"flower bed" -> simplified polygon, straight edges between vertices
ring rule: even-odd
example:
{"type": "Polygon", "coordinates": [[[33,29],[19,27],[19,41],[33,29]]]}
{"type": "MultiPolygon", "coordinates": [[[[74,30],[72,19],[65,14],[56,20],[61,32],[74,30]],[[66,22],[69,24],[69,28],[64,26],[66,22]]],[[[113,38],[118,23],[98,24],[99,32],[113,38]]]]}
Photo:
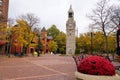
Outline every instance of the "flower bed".
{"type": "Polygon", "coordinates": [[[107,59],[103,57],[97,56],[90,56],[86,58],[85,58],[81,61],[79,62],[78,67],[78,72],[75,73],[76,77],[80,78],[84,80],[120,80],[120,77],[116,74],[115,69],[112,63],[107,59]],[[93,79],[94,78],[96,79],[93,79]]]}

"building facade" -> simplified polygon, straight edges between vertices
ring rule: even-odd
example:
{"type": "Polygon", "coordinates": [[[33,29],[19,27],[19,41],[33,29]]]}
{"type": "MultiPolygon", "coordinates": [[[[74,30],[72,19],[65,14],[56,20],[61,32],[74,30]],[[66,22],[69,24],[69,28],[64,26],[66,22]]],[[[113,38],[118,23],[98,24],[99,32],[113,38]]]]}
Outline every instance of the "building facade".
{"type": "Polygon", "coordinates": [[[1,54],[5,53],[5,48],[6,40],[5,42],[6,38],[5,30],[4,30],[7,26],[8,12],[9,4],[9,0],[0,0],[0,50],[1,48],[0,53],[1,54]]]}
{"type": "Polygon", "coordinates": [[[41,37],[42,47],[42,51],[45,53],[49,53],[51,51],[48,46],[48,44],[52,41],[53,37],[52,36],[48,36],[47,33],[47,31],[44,26],[41,31],[41,37]]]}
{"type": "Polygon", "coordinates": [[[45,54],[46,53],[47,41],[47,32],[44,26],[41,31],[41,38],[42,46],[42,50],[45,54]]]}
{"type": "Polygon", "coordinates": [[[72,9],[72,6],[70,6],[70,8],[68,12],[68,19],[66,23],[66,54],[69,55],[75,54],[75,47],[76,49],[75,42],[75,33],[76,27],[76,23],[74,19],[74,13],[72,9]]]}
{"type": "Polygon", "coordinates": [[[0,0],[0,23],[2,23],[7,24],[8,14],[9,2],[9,0],[0,0]]]}
{"type": "MultiPolygon", "coordinates": [[[[47,31],[44,26],[40,32],[40,39],[42,46],[42,50],[41,51],[45,54],[49,52],[50,52],[50,50],[48,46],[49,42],[52,41],[52,37],[51,36],[47,36],[47,31]]],[[[23,44],[21,43],[20,42],[17,38],[18,36],[16,33],[11,39],[11,46],[10,53],[12,54],[16,54],[24,52],[23,51],[23,44]]],[[[29,54],[33,54],[33,52],[37,49],[39,48],[35,45],[38,45],[39,39],[38,37],[35,37],[33,41],[29,46],[27,49],[27,53],[29,54]]],[[[12,28],[16,28],[18,27],[14,27],[12,28]]]]}

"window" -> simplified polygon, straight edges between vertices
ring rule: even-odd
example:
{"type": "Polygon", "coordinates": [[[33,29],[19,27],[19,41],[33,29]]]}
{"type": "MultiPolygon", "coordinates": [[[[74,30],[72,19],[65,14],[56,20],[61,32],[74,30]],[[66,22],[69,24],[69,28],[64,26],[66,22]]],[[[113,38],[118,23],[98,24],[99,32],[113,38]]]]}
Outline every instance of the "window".
{"type": "Polygon", "coordinates": [[[0,22],[2,19],[2,11],[0,11],[0,22]]]}
{"type": "Polygon", "coordinates": [[[2,16],[2,11],[0,11],[0,16],[2,16]]]}
{"type": "Polygon", "coordinates": [[[73,17],[73,13],[69,13],[69,18],[72,18],[73,17]]]}
{"type": "Polygon", "coordinates": [[[0,7],[2,4],[2,0],[0,0],[0,7]]]}

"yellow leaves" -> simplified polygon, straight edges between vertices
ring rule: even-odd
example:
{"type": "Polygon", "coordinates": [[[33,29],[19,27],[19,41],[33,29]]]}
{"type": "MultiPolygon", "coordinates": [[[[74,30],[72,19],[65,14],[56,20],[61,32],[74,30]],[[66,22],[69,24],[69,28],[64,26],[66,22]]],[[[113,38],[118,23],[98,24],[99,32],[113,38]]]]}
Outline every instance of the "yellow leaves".
{"type": "Polygon", "coordinates": [[[58,47],[57,43],[53,41],[51,41],[48,45],[48,46],[51,50],[52,51],[56,51],[58,47]]]}
{"type": "Polygon", "coordinates": [[[116,36],[110,36],[108,37],[108,41],[109,45],[108,43],[109,46],[108,47],[110,51],[115,51],[116,45],[116,36]]]}
{"type": "Polygon", "coordinates": [[[17,23],[20,25],[17,25],[21,27],[28,26],[29,26],[27,22],[23,20],[19,20],[21,19],[17,20],[17,23]]]}
{"type": "Polygon", "coordinates": [[[17,25],[19,28],[18,34],[19,32],[18,37],[19,41],[25,45],[30,45],[33,40],[34,40],[35,36],[35,35],[31,29],[30,28],[30,27],[26,21],[22,20],[17,20],[18,25],[17,25]]]}
{"type": "Polygon", "coordinates": [[[38,44],[32,43],[28,46],[32,47],[36,47],[37,45],[38,44]]]}
{"type": "MultiPolygon", "coordinates": [[[[104,52],[106,50],[105,45],[105,40],[104,36],[102,32],[94,32],[92,36],[92,43],[93,41],[92,46],[94,51],[95,49],[97,51],[102,49],[104,52]]],[[[79,46],[79,48],[83,48],[81,47],[86,48],[90,50],[89,48],[91,47],[91,38],[90,33],[84,33],[86,34],[81,34],[79,38],[77,40],[77,46],[79,46]]],[[[116,47],[115,48],[116,44],[116,39],[114,34],[114,38],[113,35],[110,35],[108,38],[108,45],[109,51],[114,51],[116,47]]]]}
{"type": "Polygon", "coordinates": [[[95,35],[95,39],[94,37],[95,41],[94,39],[95,43],[97,43],[98,45],[102,45],[100,44],[104,43],[104,37],[101,32],[96,32],[95,35]]]}

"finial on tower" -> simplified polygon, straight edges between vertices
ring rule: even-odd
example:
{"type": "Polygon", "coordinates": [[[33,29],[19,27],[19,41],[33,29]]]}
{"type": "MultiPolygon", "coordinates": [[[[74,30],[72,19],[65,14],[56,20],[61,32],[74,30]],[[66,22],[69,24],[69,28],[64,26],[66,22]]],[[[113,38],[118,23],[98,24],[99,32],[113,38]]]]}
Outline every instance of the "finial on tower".
{"type": "Polygon", "coordinates": [[[70,7],[68,12],[72,12],[73,13],[72,5],[70,3],[70,7]]]}

